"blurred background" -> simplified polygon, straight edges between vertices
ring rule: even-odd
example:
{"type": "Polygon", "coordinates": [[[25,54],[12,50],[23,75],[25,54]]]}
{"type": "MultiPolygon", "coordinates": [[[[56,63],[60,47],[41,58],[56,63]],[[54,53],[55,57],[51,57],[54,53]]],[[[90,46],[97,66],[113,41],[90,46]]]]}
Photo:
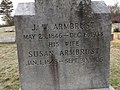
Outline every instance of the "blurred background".
{"type": "MultiPolygon", "coordinates": [[[[18,64],[17,53],[17,49],[15,41],[15,36],[16,36],[15,32],[14,21],[14,17],[15,9],[17,8],[17,4],[21,2],[34,2],[34,0],[0,0],[0,90],[19,90],[19,77],[18,64]]],[[[104,1],[107,5],[108,7],[111,12],[112,16],[111,21],[112,21],[111,36],[111,48],[110,57],[110,83],[116,90],[120,90],[120,0],[101,0],[104,1]]],[[[102,1],[100,0],[93,0],[96,1],[102,1]]]]}

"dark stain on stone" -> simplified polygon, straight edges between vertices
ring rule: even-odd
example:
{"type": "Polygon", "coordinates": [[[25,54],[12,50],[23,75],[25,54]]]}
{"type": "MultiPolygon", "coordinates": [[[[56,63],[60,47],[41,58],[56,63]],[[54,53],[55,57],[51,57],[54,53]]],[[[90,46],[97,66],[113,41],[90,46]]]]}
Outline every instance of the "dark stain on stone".
{"type": "Polygon", "coordinates": [[[48,25],[49,24],[42,24],[43,32],[44,37],[46,37],[48,33],[48,27],[47,29],[48,25]]]}
{"type": "Polygon", "coordinates": [[[79,10],[77,11],[78,17],[79,15],[82,19],[84,14],[83,9],[83,5],[81,1],[78,7],[79,10]]]}
{"type": "Polygon", "coordinates": [[[47,28],[48,24],[44,24],[42,25],[43,29],[43,30],[47,30],[47,28]]]}
{"type": "Polygon", "coordinates": [[[50,67],[49,65],[51,72],[51,73],[53,77],[54,90],[60,90],[60,86],[59,75],[59,71],[58,67],[59,69],[58,62],[54,61],[56,60],[54,55],[51,55],[51,60],[55,63],[50,64],[50,67]]]}
{"type": "Polygon", "coordinates": [[[76,11],[75,11],[77,16],[78,16],[80,22],[79,22],[81,26],[82,29],[86,29],[89,25],[92,17],[92,13],[91,4],[87,5],[88,4],[83,4],[81,1],[78,6],[76,11]]]}

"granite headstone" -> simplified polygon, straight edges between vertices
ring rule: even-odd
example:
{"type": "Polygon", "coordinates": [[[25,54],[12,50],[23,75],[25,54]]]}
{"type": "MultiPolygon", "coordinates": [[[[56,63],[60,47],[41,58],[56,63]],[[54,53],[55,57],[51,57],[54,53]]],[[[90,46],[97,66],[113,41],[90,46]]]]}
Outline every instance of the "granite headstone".
{"type": "Polygon", "coordinates": [[[105,3],[101,1],[81,0],[35,0],[35,3],[22,3],[18,5],[15,16],[15,22],[17,38],[18,57],[19,61],[20,79],[21,85],[21,90],[109,90],[109,69],[110,51],[111,29],[110,12],[107,7],[105,3]]]}
{"type": "Polygon", "coordinates": [[[111,34],[111,41],[114,40],[114,34],[111,34]]]}
{"type": "Polygon", "coordinates": [[[120,40],[120,34],[118,34],[118,40],[120,40]]]}

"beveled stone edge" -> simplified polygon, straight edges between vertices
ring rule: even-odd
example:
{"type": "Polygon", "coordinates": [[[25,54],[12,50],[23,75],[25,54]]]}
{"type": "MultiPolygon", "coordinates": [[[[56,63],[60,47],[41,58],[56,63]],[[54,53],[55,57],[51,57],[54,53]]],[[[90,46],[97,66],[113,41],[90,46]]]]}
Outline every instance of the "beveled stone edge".
{"type": "Polygon", "coordinates": [[[98,13],[102,14],[103,13],[104,14],[105,13],[109,14],[108,13],[110,14],[111,13],[104,1],[92,1],[91,6],[92,9],[94,13],[98,13]]]}
{"type": "Polygon", "coordinates": [[[95,89],[84,89],[87,90],[115,90],[111,85],[109,88],[105,88],[95,89]]]}
{"type": "Polygon", "coordinates": [[[16,10],[15,9],[15,13],[14,16],[18,16],[31,15],[35,15],[35,3],[33,2],[29,2],[27,3],[19,3],[16,10]]]}
{"type": "MultiPolygon", "coordinates": [[[[109,88],[105,88],[95,89],[83,89],[86,90],[115,90],[110,84],[109,88]]],[[[21,90],[20,88],[19,90],[21,90]]]]}
{"type": "MultiPolygon", "coordinates": [[[[33,2],[30,2],[26,3],[19,3],[16,10],[15,9],[15,13],[14,16],[18,16],[31,15],[35,15],[35,10],[36,12],[35,7],[35,3],[33,2]]],[[[93,9],[94,13],[110,13],[110,11],[111,10],[107,9],[107,6],[104,1],[91,1],[91,8],[93,9]],[[95,8],[96,7],[98,8],[95,8]]]]}

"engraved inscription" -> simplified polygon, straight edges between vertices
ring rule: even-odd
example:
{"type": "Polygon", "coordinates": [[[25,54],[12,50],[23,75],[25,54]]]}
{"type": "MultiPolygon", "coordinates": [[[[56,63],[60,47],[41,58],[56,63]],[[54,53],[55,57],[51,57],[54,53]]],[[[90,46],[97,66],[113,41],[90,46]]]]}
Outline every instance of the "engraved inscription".
{"type": "Polygon", "coordinates": [[[27,64],[25,64],[29,66],[30,65],[48,65],[61,63],[66,64],[76,64],[80,63],[84,65],[90,63],[95,63],[93,64],[97,63],[101,63],[105,60],[104,59],[103,57],[92,57],[80,58],[76,58],[72,57],[74,58],[65,58],[64,60],[60,60],[54,59],[55,60],[48,59],[44,60],[40,59],[42,60],[31,60],[27,61],[27,64]]]}
{"type": "Polygon", "coordinates": [[[48,24],[43,24],[39,25],[35,24],[33,26],[32,31],[36,31],[41,29],[42,26],[43,30],[45,29],[53,30],[51,31],[62,30],[76,30],[81,29],[82,30],[80,23],[57,23],[59,24],[55,24],[51,25],[51,29],[49,27],[48,29],[48,24]]]}
{"type": "Polygon", "coordinates": [[[99,53],[99,48],[95,48],[91,49],[75,49],[71,50],[73,49],[69,50],[65,49],[67,50],[61,50],[60,52],[60,56],[65,56],[76,55],[74,56],[79,55],[94,55],[99,53]]]}
{"type": "Polygon", "coordinates": [[[28,53],[29,57],[43,57],[43,56],[47,57],[55,54],[54,53],[53,51],[29,51],[28,53]]]}
{"type": "Polygon", "coordinates": [[[63,23],[65,24],[60,23],[58,24],[54,24],[53,29],[54,30],[56,30],[61,29],[59,30],[68,29],[69,31],[69,29],[73,30],[71,29],[81,29],[81,27],[79,23],[63,23]]]}
{"type": "Polygon", "coordinates": [[[34,39],[35,39],[36,34],[30,34],[28,35],[23,35],[23,36],[25,40],[29,39],[27,40],[34,39]]]}
{"type": "MultiPolygon", "coordinates": [[[[82,44],[81,39],[85,38],[85,40],[89,39],[93,40],[95,39],[102,38],[104,37],[104,33],[101,31],[91,30],[83,31],[80,24],[78,23],[59,23],[55,24],[51,24],[53,25],[46,24],[42,24],[40,25],[34,24],[32,30],[31,28],[32,34],[24,34],[23,37],[25,41],[29,40],[34,42],[34,40],[37,41],[42,42],[46,41],[45,45],[49,48],[49,50],[45,49],[37,50],[32,50],[32,49],[27,52],[28,61],[26,61],[26,65],[47,65],[60,63],[63,64],[72,64],[79,63],[85,65],[83,64],[93,63],[97,63],[101,62],[101,64],[104,60],[103,56],[101,56],[99,55],[101,51],[99,47],[93,48],[88,48],[81,46],[82,44]],[[54,60],[50,57],[55,56],[54,60]],[[62,48],[60,47],[64,47],[64,49],[62,48]],[[59,58],[60,56],[62,58],[59,58]],[[59,57],[57,57],[58,55],[59,57]]],[[[41,43],[40,45],[42,46],[41,43]]]]}

